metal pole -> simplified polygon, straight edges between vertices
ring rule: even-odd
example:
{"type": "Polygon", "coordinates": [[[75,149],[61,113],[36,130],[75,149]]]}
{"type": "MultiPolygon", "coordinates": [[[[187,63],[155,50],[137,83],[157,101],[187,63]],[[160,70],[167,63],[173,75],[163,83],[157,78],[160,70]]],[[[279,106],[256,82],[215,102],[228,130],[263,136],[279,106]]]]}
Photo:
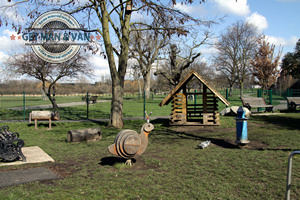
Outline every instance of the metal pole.
{"type": "Polygon", "coordinates": [[[89,92],[87,92],[87,96],[86,100],[87,106],[87,121],[89,118],[89,92]]]}
{"type": "Polygon", "coordinates": [[[269,98],[270,100],[269,101],[271,106],[272,104],[272,90],[273,89],[269,90],[269,98]]]}
{"type": "Polygon", "coordinates": [[[228,102],[228,88],[226,88],[226,99],[228,102]]]}
{"type": "Polygon", "coordinates": [[[25,91],[23,91],[23,120],[25,123],[25,91]]]}
{"type": "MultiPolygon", "coordinates": [[[[262,91],[263,90],[259,89],[257,91],[257,97],[262,97],[262,91]]],[[[261,110],[260,106],[259,108],[258,106],[257,111],[260,112],[261,110]]]]}
{"type": "Polygon", "coordinates": [[[300,154],[300,151],[295,151],[293,152],[289,155],[288,162],[287,180],[286,191],[286,200],[290,200],[290,196],[291,184],[292,166],[293,155],[294,156],[296,154],[300,154]]]}

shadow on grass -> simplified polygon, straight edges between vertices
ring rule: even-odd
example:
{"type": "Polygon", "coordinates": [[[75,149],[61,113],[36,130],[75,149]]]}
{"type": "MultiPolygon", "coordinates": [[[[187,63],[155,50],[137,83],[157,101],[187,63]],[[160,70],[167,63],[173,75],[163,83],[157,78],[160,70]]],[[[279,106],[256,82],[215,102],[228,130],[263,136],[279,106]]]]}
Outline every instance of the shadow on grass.
{"type": "MultiPolygon", "coordinates": [[[[49,128],[49,121],[38,121],[37,124],[37,128],[49,128]]],[[[30,127],[34,127],[35,125],[34,120],[33,122],[28,124],[27,126],[30,127]]],[[[57,126],[55,123],[51,123],[51,127],[53,128],[57,126]]]]}
{"type": "Polygon", "coordinates": [[[236,144],[234,144],[230,141],[229,140],[216,138],[210,137],[205,137],[199,136],[192,134],[184,132],[178,132],[180,133],[179,137],[183,139],[191,139],[192,136],[195,140],[205,141],[209,140],[213,144],[223,148],[234,149],[240,149],[240,145],[236,144]]]}
{"type": "Polygon", "coordinates": [[[253,121],[263,121],[271,124],[275,124],[283,127],[286,128],[294,130],[295,129],[300,129],[300,114],[298,113],[294,115],[296,116],[294,117],[290,117],[277,115],[267,116],[253,116],[251,117],[255,120],[253,121]]]}
{"type": "Polygon", "coordinates": [[[155,119],[150,121],[150,123],[154,124],[152,125],[158,124],[162,124],[163,127],[170,127],[169,120],[168,118],[157,118],[155,119]]]}
{"type": "MultiPolygon", "coordinates": [[[[114,166],[116,164],[120,163],[124,163],[128,160],[127,159],[119,157],[115,157],[111,156],[109,157],[105,157],[101,159],[100,163],[97,163],[103,166],[109,165],[110,166],[114,166]]],[[[136,159],[131,159],[134,164],[136,161],[136,159]]]]}
{"type": "Polygon", "coordinates": [[[108,126],[109,122],[107,121],[103,121],[95,119],[90,119],[88,120],[94,123],[99,125],[100,126],[108,126]]]}
{"type": "Polygon", "coordinates": [[[88,118],[86,117],[97,119],[97,118],[102,119],[106,119],[110,117],[111,116],[107,113],[103,112],[99,110],[90,110],[87,117],[87,112],[86,108],[80,108],[66,107],[62,107],[64,108],[59,108],[59,111],[61,119],[72,120],[84,120],[88,118]]]}
{"type": "MultiPolygon", "coordinates": [[[[150,122],[154,124],[162,124],[163,127],[167,127],[168,129],[164,129],[163,132],[159,131],[157,133],[163,136],[169,136],[173,137],[170,139],[169,137],[167,140],[189,139],[191,139],[203,141],[207,141],[207,140],[211,141],[211,143],[223,148],[237,149],[240,148],[238,144],[231,144],[233,143],[225,139],[214,138],[212,137],[207,137],[196,135],[195,134],[182,131],[180,131],[180,132],[169,129],[170,125],[169,123],[169,119],[162,118],[158,118],[150,122]]],[[[187,126],[186,128],[188,129],[189,127],[187,126]]]]}

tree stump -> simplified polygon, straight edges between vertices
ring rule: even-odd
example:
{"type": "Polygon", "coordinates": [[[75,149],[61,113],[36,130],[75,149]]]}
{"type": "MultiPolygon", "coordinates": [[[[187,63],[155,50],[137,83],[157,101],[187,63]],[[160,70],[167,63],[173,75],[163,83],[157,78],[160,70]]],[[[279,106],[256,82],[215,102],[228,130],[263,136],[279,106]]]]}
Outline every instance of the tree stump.
{"type": "Polygon", "coordinates": [[[73,142],[90,141],[97,141],[101,139],[102,137],[102,133],[100,128],[86,128],[88,129],[84,129],[70,130],[68,133],[67,138],[67,142],[73,142]]]}

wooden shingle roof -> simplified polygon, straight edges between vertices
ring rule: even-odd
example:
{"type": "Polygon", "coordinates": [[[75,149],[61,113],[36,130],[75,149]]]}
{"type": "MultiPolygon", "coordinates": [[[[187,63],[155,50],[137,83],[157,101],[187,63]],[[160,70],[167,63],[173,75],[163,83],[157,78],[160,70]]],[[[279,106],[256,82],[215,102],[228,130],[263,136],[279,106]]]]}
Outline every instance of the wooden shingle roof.
{"type": "Polygon", "coordinates": [[[224,103],[225,105],[229,106],[230,104],[220,93],[207,83],[199,73],[192,69],[190,73],[172,90],[165,98],[166,99],[163,99],[159,105],[161,106],[169,104],[172,99],[173,95],[177,93],[194,77],[195,77],[203,84],[214,94],[216,95],[218,99],[224,103]]]}

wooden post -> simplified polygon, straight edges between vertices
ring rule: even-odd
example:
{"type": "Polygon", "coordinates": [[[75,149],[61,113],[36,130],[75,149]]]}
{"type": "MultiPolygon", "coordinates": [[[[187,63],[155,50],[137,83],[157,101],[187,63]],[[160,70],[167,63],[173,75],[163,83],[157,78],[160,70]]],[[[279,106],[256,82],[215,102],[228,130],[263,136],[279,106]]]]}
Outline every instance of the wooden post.
{"type": "Polygon", "coordinates": [[[203,85],[203,113],[207,113],[207,86],[205,85],[203,85]]]}

